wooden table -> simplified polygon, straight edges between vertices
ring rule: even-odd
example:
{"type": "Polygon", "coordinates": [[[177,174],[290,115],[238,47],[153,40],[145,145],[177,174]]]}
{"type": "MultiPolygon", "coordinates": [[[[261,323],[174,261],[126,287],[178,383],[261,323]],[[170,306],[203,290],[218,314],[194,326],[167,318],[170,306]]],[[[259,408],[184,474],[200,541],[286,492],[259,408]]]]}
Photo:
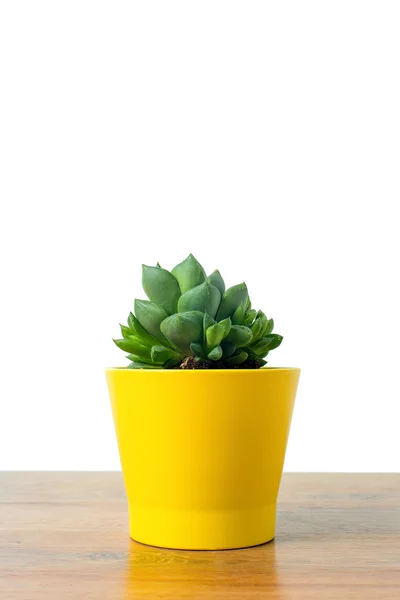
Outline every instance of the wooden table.
{"type": "Polygon", "coordinates": [[[259,599],[358,599],[363,600],[400,599],[400,474],[284,474],[281,488],[276,538],[274,542],[251,549],[215,552],[162,550],[133,542],[128,538],[127,514],[121,473],[0,473],[0,596],[2,600],[74,599],[79,600],[201,599],[236,600],[259,599]]]}

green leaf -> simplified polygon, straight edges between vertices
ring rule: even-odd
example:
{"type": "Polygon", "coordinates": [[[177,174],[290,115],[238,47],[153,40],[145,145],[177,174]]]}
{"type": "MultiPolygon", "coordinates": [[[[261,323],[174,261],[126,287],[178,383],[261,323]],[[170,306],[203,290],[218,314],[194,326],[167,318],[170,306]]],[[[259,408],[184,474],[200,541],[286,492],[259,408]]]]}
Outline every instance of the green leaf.
{"type": "Polygon", "coordinates": [[[238,307],[233,314],[232,319],[232,324],[237,325],[239,325],[243,322],[245,314],[245,307],[243,302],[242,304],[238,306],[238,307]]]}
{"type": "Polygon", "coordinates": [[[178,361],[184,357],[182,355],[176,352],[169,348],[159,345],[154,345],[151,349],[151,358],[154,363],[164,364],[167,360],[174,359],[178,361]]]}
{"type": "Polygon", "coordinates": [[[123,338],[127,338],[133,335],[134,332],[128,327],[125,326],[120,324],[121,332],[123,338]]]}
{"type": "Polygon", "coordinates": [[[169,359],[163,366],[163,369],[170,369],[175,367],[180,364],[182,360],[181,358],[177,359],[178,358],[171,358],[173,359],[169,359]]]}
{"type": "Polygon", "coordinates": [[[250,327],[251,330],[253,335],[253,341],[256,341],[261,338],[262,328],[263,330],[263,325],[262,321],[258,318],[256,318],[252,325],[250,327]]]}
{"type": "Polygon", "coordinates": [[[156,304],[152,302],[144,300],[135,300],[134,306],[137,319],[142,327],[151,335],[164,343],[167,341],[161,332],[160,327],[161,322],[167,318],[167,314],[164,309],[163,309],[156,304]]]}
{"type": "Polygon", "coordinates": [[[180,289],[177,281],[173,275],[168,271],[159,267],[154,267],[142,265],[142,283],[144,291],[150,300],[165,310],[169,314],[173,314],[177,312],[177,306],[180,295],[180,289]]]}
{"type": "Polygon", "coordinates": [[[263,355],[267,352],[269,352],[270,346],[272,342],[272,340],[268,338],[262,338],[262,339],[256,342],[255,344],[251,346],[251,350],[257,355],[263,355]]]}
{"type": "Polygon", "coordinates": [[[214,286],[207,282],[205,282],[186,292],[180,297],[178,304],[178,313],[196,310],[204,313],[206,312],[213,318],[214,318],[218,309],[221,297],[219,290],[214,286]]]}
{"type": "Polygon", "coordinates": [[[126,358],[133,362],[139,362],[149,364],[151,365],[154,364],[151,358],[144,358],[139,356],[135,354],[128,354],[126,358]]]}
{"type": "Polygon", "coordinates": [[[236,346],[233,344],[225,340],[221,341],[221,346],[223,350],[223,354],[224,358],[230,357],[234,354],[236,350],[236,346]]]}
{"type": "Polygon", "coordinates": [[[128,321],[128,327],[131,329],[133,333],[137,333],[136,328],[136,324],[140,325],[135,317],[132,312],[130,312],[128,318],[127,323],[128,321]]]}
{"type": "Polygon", "coordinates": [[[179,313],[167,317],[161,324],[161,331],[166,338],[179,350],[187,356],[193,355],[189,345],[194,342],[200,342],[202,337],[203,325],[203,313],[199,311],[186,311],[188,312],[179,313]]]}
{"type": "Polygon", "coordinates": [[[268,352],[279,347],[283,340],[283,336],[282,336],[278,334],[271,334],[269,335],[264,337],[263,339],[270,339],[272,340],[268,348],[268,352]]]}
{"type": "Polygon", "coordinates": [[[228,289],[224,294],[217,314],[216,320],[219,321],[232,316],[236,310],[242,303],[246,302],[248,298],[248,294],[247,287],[245,283],[241,283],[228,289]]]}
{"type": "Polygon", "coordinates": [[[241,351],[226,359],[224,359],[225,364],[228,366],[235,366],[241,364],[248,358],[248,354],[244,351],[241,351]]]}
{"type": "Polygon", "coordinates": [[[207,277],[207,281],[211,284],[213,285],[220,291],[221,295],[223,295],[225,291],[225,284],[223,279],[219,271],[215,270],[212,274],[207,277]]]}
{"type": "Polygon", "coordinates": [[[203,347],[200,343],[194,342],[190,344],[190,348],[194,356],[197,356],[201,358],[206,358],[206,355],[204,351],[203,347]]]}
{"type": "Polygon", "coordinates": [[[207,349],[211,349],[219,345],[224,338],[226,334],[225,333],[225,327],[218,323],[215,324],[208,328],[206,332],[206,337],[207,349]]]}
{"type": "Polygon", "coordinates": [[[219,325],[223,327],[224,329],[224,338],[226,338],[229,333],[231,329],[232,325],[231,319],[229,317],[219,322],[219,325]]]}
{"type": "Polygon", "coordinates": [[[268,335],[272,333],[274,326],[274,321],[272,318],[267,321],[267,326],[265,330],[264,335],[268,335]]]}
{"type": "Polygon", "coordinates": [[[267,353],[276,348],[282,343],[283,337],[277,334],[271,334],[264,337],[255,343],[251,345],[251,349],[255,354],[259,355],[266,356],[267,353]]]}
{"type": "Polygon", "coordinates": [[[255,359],[257,358],[257,354],[252,350],[252,346],[247,346],[246,345],[245,350],[248,354],[248,358],[251,359],[255,359]]]}
{"type": "Polygon", "coordinates": [[[136,362],[132,362],[126,367],[129,369],[159,369],[161,368],[160,365],[152,365],[141,362],[135,361],[136,362]]]}
{"type": "Polygon", "coordinates": [[[206,312],[205,314],[204,312],[203,325],[203,343],[206,347],[207,343],[206,338],[206,330],[217,322],[206,312]]]}
{"type": "Polygon", "coordinates": [[[143,358],[150,358],[150,348],[142,344],[140,339],[134,336],[130,336],[130,337],[122,339],[115,339],[113,340],[117,347],[126,352],[134,354],[139,356],[143,358]]]}
{"type": "Polygon", "coordinates": [[[114,339],[113,337],[113,341],[117,347],[125,352],[133,352],[132,346],[128,339],[122,338],[124,339],[114,339]]]}
{"type": "Polygon", "coordinates": [[[158,343],[160,341],[155,337],[153,336],[144,329],[136,317],[135,317],[131,311],[128,317],[128,324],[131,331],[131,335],[134,335],[140,339],[146,345],[151,346],[158,343]]]}
{"type": "Polygon", "coordinates": [[[237,325],[233,325],[226,339],[228,341],[236,345],[238,348],[246,346],[251,342],[253,337],[252,332],[248,327],[237,325]]]}
{"type": "Polygon", "coordinates": [[[223,354],[223,350],[222,350],[221,346],[217,345],[208,355],[208,358],[213,361],[217,361],[220,360],[223,354]]]}
{"type": "Polygon", "coordinates": [[[182,294],[191,289],[199,285],[205,281],[206,275],[204,269],[191,253],[185,260],[172,269],[172,274],[178,282],[182,294]]]}
{"type": "Polygon", "coordinates": [[[204,331],[205,331],[210,327],[216,323],[216,322],[206,311],[204,314],[203,327],[204,331]]]}
{"type": "Polygon", "coordinates": [[[253,335],[253,342],[254,342],[262,338],[267,326],[268,321],[265,315],[262,311],[259,311],[257,316],[254,322],[251,326],[251,330],[253,335]]]}
{"type": "Polygon", "coordinates": [[[254,309],[250,309],[246,314],[242,324],[245,326],[247,326],[251,325],[256,317],[257,311],[254,309]]]}

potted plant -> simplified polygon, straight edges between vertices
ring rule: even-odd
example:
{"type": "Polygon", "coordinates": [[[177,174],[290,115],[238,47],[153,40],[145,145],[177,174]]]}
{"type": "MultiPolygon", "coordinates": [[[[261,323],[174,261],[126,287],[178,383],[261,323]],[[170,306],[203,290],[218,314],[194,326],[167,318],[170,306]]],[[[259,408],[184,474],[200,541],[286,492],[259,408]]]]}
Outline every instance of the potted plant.
{"type": "Polygon", "coordinates": [[[121,462],[128,500],[130,536],[139,542],[162,547],[184,549],[222,549],[254,546],[271,540],[275,533],[276,505],[294,402],[300,371],[295,368],[267,368],[265,356],[280,345],[283,337],[273,332],[274,321],[252,307],[245,283],[227,289],[218,270],[208,276],[192,254],[170,272],[159,266],[143,266],[143,289],[150,300],[135,300],[135,314],[129,313],[127,325],[121,325],[122,338],[113,341],[128,355],[129,365],[123,368],[109,368],[106,372],[121,462]]]}

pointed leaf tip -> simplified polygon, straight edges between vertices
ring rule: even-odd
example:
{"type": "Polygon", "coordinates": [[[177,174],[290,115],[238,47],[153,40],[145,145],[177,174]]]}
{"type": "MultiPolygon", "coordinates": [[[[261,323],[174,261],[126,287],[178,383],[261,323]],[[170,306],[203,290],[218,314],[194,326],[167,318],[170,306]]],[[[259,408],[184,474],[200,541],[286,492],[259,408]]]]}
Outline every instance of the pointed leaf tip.
{"type": "Polygon", "coordinates": [[[202,338],[203,328],[203,313],[199,311],[186,311],[188,312],[179,313],[172,315],[165,319],[161,324],[161,330],[164,335],[176,348],[187,356],[191,356],[192,352],[190,348],[191,343],[196,342],[200,342],[202,338]]]}
{"type": "Polygon", "coordinates": [[[151,267],[146,265],[142,265],[142,284],[145,292],[149,299],[163,309],[169,314],[174,314],[177,310],[177,305],[180,294],[178,283],[174,276],[168,271],[159,267],[151,267]]]}
{"type": "Polygon", "coordinates": [[[223,350],[222,350],[221,346],[217,345],[212,351],[209,352],[208,357],[209,359],[213,361],[217,361],[221,359],[223,354],[223,350]]]}
{"type": "Polygon", "coordinates": [[[207,281],[213,285],[220,291],[221,295],[223,295],[225,291],[225,284],[223,279],[219,271],[217,270],[216,270],[207,277],[207,281]]]}
{"type": "Polygon", "coordinates": [[[134,305],[136,317],[140,324],[144,329],[148,333],[164,343],[167,341],[161,332],[160,327],[161,322],[166,319],[168,315],[165,310],[153,302],[149,301],[135,299],[134,305]]]}
{"type": "Polygon", "coordinates": [[[194,342],[190,344],[190,350],[192,351],[193,355],[203,359],[206,358],[203,347],[200,343],[194,342]]]}
{"type": "Polygon", "coordinates": [[[268,320],[267,325],[265,330],[264,335],[268,335],[271,334],[274,328],[274,321],[272,318],[268,320]]]}
{"type": "Polygon", "coordinates": [[[248,357],[248,353],[244,351],[240,351],[224,360],[226,361],[224,362],[229,366],[237,366],[243,363],[248,357]]]}
{"type": "Polygon", "coordinates": [[[227,329],[225,325],[221,323],[216,323],[208,328],[206,332],[206,336],[207,348],[210,350],[215,347],[219,345],[227,334],[227,329]]]}
{"type": "Polygon", "coordinates": [[[231,317],[239,306],[246,303],[248,298],[248,291],[245,282],[231,287],[227,289],[223,295],[217,315],[216,320],[220,321],[228,317],[231,317]]]}
{"type": "Polygon", "coordinates": [[[178,302],[178,312],[185,312],[193,310],[197,310],[209,314],[211,318],[214,318],[218,309],[220,303],[221,295],[218,289],[207,281],[185,292],[180,298],[178,302]]]}
{"type": "Polygon", "coordinates": [[[253,335],[251,330],[247,327],[239,325],[232,325],[231,329],[226,339],[233,344],[234,344],[239,348],[247,346],[251,342],[253,335]]]}
{"type": "Polygon", "coordinates": [[[188,254],[190,255],[183,261],[173,268],[171,272],[178,282],[182,294],[191,289],[199,285],[205,281],[206,275],[202,266],[192,254],[188,254]]]}

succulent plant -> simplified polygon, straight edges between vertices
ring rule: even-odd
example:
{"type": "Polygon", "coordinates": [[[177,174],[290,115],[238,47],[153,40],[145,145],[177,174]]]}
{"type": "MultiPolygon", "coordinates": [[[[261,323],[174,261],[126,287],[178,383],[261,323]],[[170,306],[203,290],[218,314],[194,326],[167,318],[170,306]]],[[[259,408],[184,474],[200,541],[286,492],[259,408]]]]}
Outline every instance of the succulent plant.
{"type": "Polygon", "coordinates": [[[129,314],[127,325],[121,325],[122,338],[114,340],[115,344],[128,355],[130,362],[127,368],[138,369],[205,368],[258,368],[266,364],[265,357],[282,343],[282,336],[272,332],[274,327],[273,319],[268,319],[265,314],[252,308],[246,284],[242,283],[226,289],[224,281],[218,270],[207,276],[203,268],[191,253],[186,259],[169,272],[158,264],[154,267],[143,265],[142,284],[148,300],[135,300],[133,313],[129,314]]]}

